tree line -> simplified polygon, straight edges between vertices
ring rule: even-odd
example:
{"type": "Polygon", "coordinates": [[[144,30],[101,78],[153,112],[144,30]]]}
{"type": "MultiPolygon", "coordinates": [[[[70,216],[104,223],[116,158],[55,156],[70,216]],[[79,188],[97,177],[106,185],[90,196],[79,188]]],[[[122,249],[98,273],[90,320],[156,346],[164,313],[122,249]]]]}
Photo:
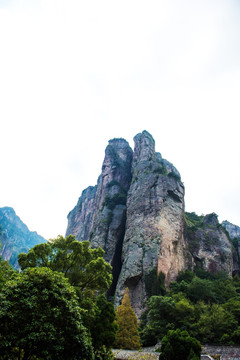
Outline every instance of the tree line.
{"type": "Polygon", "coordinates": [[[142,346],[155,345],[160,339],[162,343],[160,360],[200,359],[201,343],[222,344],[239,344],[240,328],[240,279],[237,275],[232,279],[225,272],[211,274],[199,268],[192,272],[188,270],[180,273],[175,281],[171,283],[169,291],[164,288],[164,275],[152,270],[146,281],[146,288],[148,295],[147,308],[139,324],[131,305],[128,288],[126,289],[122,302],[115,313],[113,304],[107,300],[105,295],[112,281],[112,267],[103,259],[104,251],[100,248],[92,249],[88,241],[78,242],[73,235],[65,238],[61,236],[46,243],[34,246],[27,254],[20,254],[18,258],[21,272],[14,271],[6,261],[0,258],[0,359],[37,360],[65,359],[108,360],[114,359],[111,350],[113,346],[130,349],[138,349],[142,346]]]}
{"type": "Polygon", "coordinates": [[[112,303],[108,302],[104,294],[110,286],[112,279],[112,268],[103,258],[104,252],[101,248],[91,249],[88,241],[79,242],[71,235],[65,238],[61,236],[49,242],[34,246],[27,254],[19,254],[18,259],[22,272],[18,273],[11,268],[9,264],[1,259],[0,266],[0,359],[19,359],[27,360],[42,359],[46,360],[57,359],[81,360],[102,359],[112,359],[111,348],[115,340],[117,325],[115,319],[115,311],[112,303]]]}
{"type": "Polygon", "coordinates": [[[170,289],[168,292],[161,290],[161,294],[157,294],[150,297],[147,302],[147,310],[143,315],[141,319],[141,336],[142,342],[145,346],[154,344],[165,336],[169,330],[176,330],[187,331],[192,337],[196,338],[202,343],[236,345],[240,344],[240,279],[237,275],[231,278],[225,272],[220,272],[212,274],[200,268],[196,268],[195,273],[189,270],[179,273],[177,280],[170,284],[170,289]]]}

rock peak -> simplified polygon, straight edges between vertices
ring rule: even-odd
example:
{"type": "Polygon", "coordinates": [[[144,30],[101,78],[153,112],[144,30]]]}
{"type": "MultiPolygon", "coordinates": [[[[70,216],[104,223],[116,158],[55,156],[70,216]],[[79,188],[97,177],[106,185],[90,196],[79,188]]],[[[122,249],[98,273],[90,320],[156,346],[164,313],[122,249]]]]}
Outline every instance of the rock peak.
{"type": "Polygon", "coordinates": [[[97,185],[82,194],[77,205],[70,214],[68,218],[69,223],[67,233],[75,235],[78,240],[90,240],[92,248],[100,246],[105,250],[105,259],[113,266],[113,282],[107,296],[114,297],[116,306],[120,303],[126,287],[128,287],[133,308],[139,317],[144,310],[147,298],[156,294],[152,285],[161,278],[167,288],[181,270],[192,269],[199,263],[205,269],[212,271],[226,270],[230,275],[234,270],[237,274],[239,268],[233,264],[231,245],[225,233],[219,225],[216,214],[208,214],[204,220],[191,216],[186,224],[184,208],[184,188],[179,172],[171,163],[163,158],[160,153],[155,152],[155,142],[151,134],[145,130],[134,137],[134,153],[130,147],[127,141],[121,138],[117,138],[110,140],[106,149],[102,169],[97,185]],[[200,223],[200,227],[195,229],[195,222],[200,223]]]}
{"type": "Polygon", "coordinates": [[[110,145],[116,145],[129,146],[129,144],[125,139],[121,138],[112,138],[114,139],[110,139],[108,143],[110,145]]]}
{"type": "Polygon", "coordinates": [[[141,133],[137,134],[134,138],[134,143],[135,143],[133,159],[138,162],[155,160],[156,156],[155,151],[155,142],[151,134],[145,130],[141,133]]]}

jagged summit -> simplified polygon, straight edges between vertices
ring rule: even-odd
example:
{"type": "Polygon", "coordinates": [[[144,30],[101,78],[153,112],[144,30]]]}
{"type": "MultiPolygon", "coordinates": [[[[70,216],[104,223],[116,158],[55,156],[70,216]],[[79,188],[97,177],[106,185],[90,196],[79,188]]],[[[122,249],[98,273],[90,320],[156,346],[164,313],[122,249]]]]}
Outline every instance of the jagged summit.
{"type": "Polygon", "coordinates": [[[151,295],[151,282],[158,281],[159,273],[164,276],[166,286],[177,277],[180,270],[193,269],[196,265],[211,271],[223,270],[231,274],[238,271],[239,265],[233,261],[233,250],[226,233],[220,226],[216,217],[212,215],[200,220],[188,215],[187,223],[184,208],[184,187],[178,170],[169,162],[162,158],[161,154],[155,151],[155,142],[151,134],[145,130],[134,137],[134,150],[131,149],[127,141],[123,139],[111,139],[106,148],[101,172],[96,187],[90,187],[83,191],[76,206],[68,215],[68,225],[66,235],[73,234],[80,241],[88,239],[93,247],[101,246],[105,251],[105,259],[110,262],[113,268],[113,283],[109,291],[109,296],[115,296],[115,303],[119,304],[123,295],[125,288],[129,288],[132,304],[137,314],[140,315],[144,309],[147,296],[151,295]],[[200,226],[200,230],[195,226],[196,222],[200,226]]]}

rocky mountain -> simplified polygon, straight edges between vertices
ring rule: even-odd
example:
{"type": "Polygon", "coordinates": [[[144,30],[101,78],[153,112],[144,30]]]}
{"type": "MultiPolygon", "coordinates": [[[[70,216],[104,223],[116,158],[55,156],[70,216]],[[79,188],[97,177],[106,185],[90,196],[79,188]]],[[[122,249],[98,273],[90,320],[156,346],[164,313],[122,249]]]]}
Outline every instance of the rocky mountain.
{"type": "Polygon", "coordinates": [[[223,227],[226,229],[231,239],[238,238],[240,239],[240,227],[229,222],[225,220],[225,221],[222,222],[223,227]]]}
{"type": "Polygon", "coordinates": [[[119,304],[122,298],[125,287],[129,287],[132,304],[137,314],[141,314],[145,306],[147,296],[152,295],[148,292],[156,281],[164,281],[166,288],[177,276],[179,271],[199,266],[212,272],[223,270],[230,274],[239,271],[239,257],[224,227],[220,224],[215,214],[199,217],[193,213],[184,213],[184,187],[179,172],[171,163],[162,158],[161,154],[155,151],[155,142],[153,138],[146,130],[134,137],[134,152],[130,147],[127,141],[123,139],[116,139],[110,140],[105,152],[105,156],[102,167],[102,172],[95,187],[89,187],[83,191],[76,206],[68,215],[68,225],[66,235],[73,234],[80,241],[88,239],[93,247],[101,246],[105,251],[105,259],[110,262],[113,268],[113,283],[108,295],[115,297],[115,303],[119,304]]]}
{"type": "Polygon", "coordinates": [[[19,253],[24,252],[28,252],[30,248],[36,245],[46,241],[46,240],[35,232],[31,232],[28,228],[21,220],[16,214],[12,208],[8,207],[0,208],[0,241],[1,245],[0,254],[4,260],[8,260],[11,265],[15,268],[18,268],[18,264],[17,257],[19,253]]]}
{"type": "Polygon", "coordinates": [[[214,213],[203,216],[198,216],[194,213],[186,213],[185,218],[186,224],[184,236],[188,244],[195,266],[199,266],[212,273],[219,271],[224,271],[231,275],[239,272],[239,266],[238,255],[228,234],[224,226],[218,222],[217,214],[214,213]]]}

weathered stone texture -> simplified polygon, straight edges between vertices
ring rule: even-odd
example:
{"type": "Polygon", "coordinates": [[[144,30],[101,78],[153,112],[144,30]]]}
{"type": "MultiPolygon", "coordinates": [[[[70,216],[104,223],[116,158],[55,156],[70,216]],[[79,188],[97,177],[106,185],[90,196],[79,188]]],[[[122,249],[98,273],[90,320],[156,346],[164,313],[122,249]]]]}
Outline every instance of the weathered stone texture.
{"type": "Polygon", "coordinates": [[[156,154],[154,140],[145,130],[142,134],[138,134],[135,138],[135,147],[133,157],[133,165],[132,169],[133,175],[132,183],[128,193],[127,206],[127,219],[125,235],[123,245],[122,258],[123,264],[117,287],[115,297],[117,305],[120,301],[125,287],[129,286],[132,305],[139,316],[145,305],[146,296],[145,283],[145,277],[153,268],[157,267],[158,272],[163,272],[166,277],[166,286],[170,281],[175,279],[179,271],[184,269],[187,263],[185,253],[187,251],[185,242],[183,237],[184,215],[184,187],[177,172],[173,176],[174,167],[169,164],[167,168],[160,154],[156,154]]]}
{"type": "Polygon", "coordinates": [[[75,235],[77,240],[90,240],[92,247],[102,247],[105,252],[105,259],[110,262],[113,267],[114,283],[113,288],[110,292],[110,296],[114,292],[118,276],[121,266],[121,249],[125,230],[127,193],[130,185],[131,179],[132,150],[126,140],[122,139],[112,139],[109,143],[105,151],[105,156],[102,167],[102,172],[95,187],[90,187],[83,191],[77,205],[68,215],[68,226],[66,235],[72,234],[75,235]]]}
{"type": "Polygon", "coordinates": [[[230,222],[225,220],[225,221],[222,222],[222,226],[228,231],[229,235],[232,239],[236,238],[240,238],[240,227],[231,223],[230,222]]]}
{"type": "Polygon", "coordinates": [[[222,270],[226,271],[231,275],[232,271],[239,272],[238,254],[233,262],[233,247],[225,231],[218,222],[217,217],[212,214],[205,217],[203,226],[199,228],[189,229],[184,220],[184,187],[177,169],[169,162],[162,158],[161,154],[155,151],[155,142],[153,138],[146,130],[134,137],[134,153],[125,139],[116,139],[110,140],[105,152],[105,156],[102,167],[102,172],[95,187],[90,187],[84,190],[76,206],[68,215],[68,222],[67,235],[71,233],[75,235],[78,240],[90,240],[92,247],[101,246],[105,251],[105,259],[113,265],[113,284],[107,295],[114,296],[116,305],[121,302],[125,287],[129,287],[132,305],[138,316],[143,312],[146,301],[146,280],[151,272],[164,273],[166,286],[177,277],[179,270],[192,269],[197,264],[212,272],[222,270]]]}
{"type": "Polygon", "coordinates": [[[217,271],[225,271],[231,276],[233,272],[233,248],[223,227],[219,224],[218,219],[216,214],[212,213],[213,214],[206,215],[203,222],[202,227],[197,229],[194,231],[188,231],[186,235],[187,240],[190,246],[192,255],[195,261],[199,265],[201,265],[204,269],[213,273],[217,271]]]}

